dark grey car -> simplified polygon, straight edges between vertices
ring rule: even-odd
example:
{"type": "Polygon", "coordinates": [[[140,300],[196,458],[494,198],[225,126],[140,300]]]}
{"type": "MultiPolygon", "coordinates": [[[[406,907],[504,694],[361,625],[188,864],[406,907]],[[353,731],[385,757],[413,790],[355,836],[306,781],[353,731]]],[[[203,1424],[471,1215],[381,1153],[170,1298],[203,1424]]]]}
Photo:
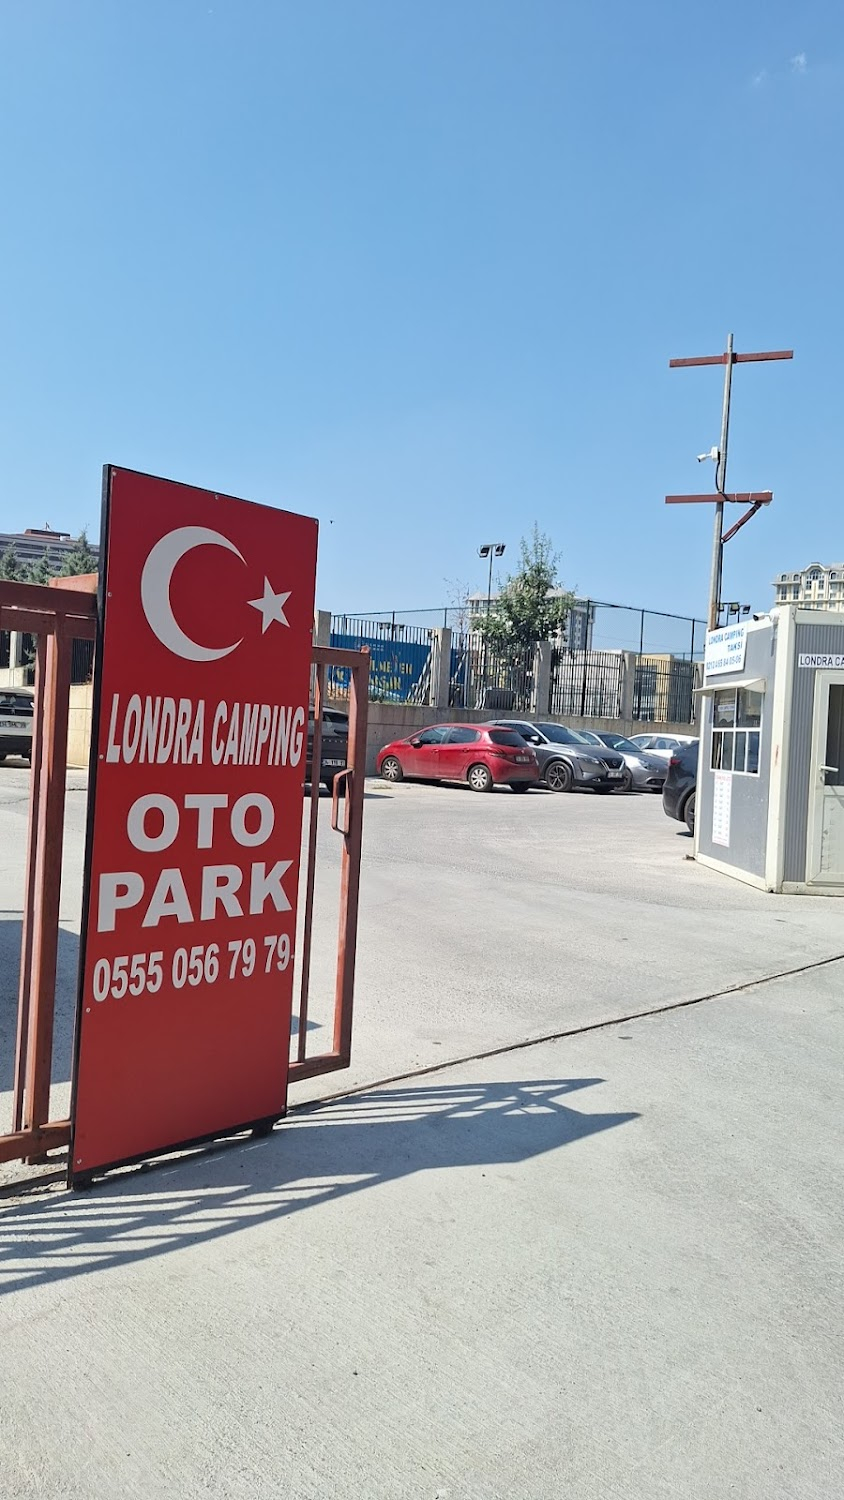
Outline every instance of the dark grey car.
{"type": "Polygon", "coordinates": [[[580,787],[603,792],[619,790],[624,786],[624,763],[622,757],[609,749],[592,745],[579,732],[554,723],[510,720],[493,721],[497,727],[510,728],[519,733],[536,752],[541,778],[549,789],[556,792],[568,792],[580,787]]]}
{"type": "Polygon", "coordinates": [[[22,757],[31,762],[33,729],[33,711],[34,699],[33,694],[25,689],[2,689],[0,693],[0,761],[4,761],[8,755],[22,757]]]}
{"type": "Polygon", "coordinates": [[[666,779],[667,769],[665,761],[650,753],[624,736],[609,731],[581,731],[591,743],[608,747],[622,756],[625,766],[624,786],[626,790],[635,790],[660,792],[666,779]]]}
{"type": "MultiPolygon", "coordinates": [[[[332,792],[336,776],[347,766],[349,719],[345,713],[331,709],[323,709],[322,716],[320,781],[332,792]]],[[[308,729],[306,775],[304,780],[309,784],[312,780],[313,768],[314,711],[311,707],[308,729]]]]}

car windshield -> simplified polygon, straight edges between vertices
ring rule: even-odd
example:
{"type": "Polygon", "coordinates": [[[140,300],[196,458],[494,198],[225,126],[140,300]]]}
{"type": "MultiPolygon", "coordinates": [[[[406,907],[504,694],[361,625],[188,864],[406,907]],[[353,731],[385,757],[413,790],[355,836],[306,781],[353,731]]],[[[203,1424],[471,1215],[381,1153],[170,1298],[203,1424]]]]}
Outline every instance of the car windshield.
{"type": "Polygon", "coordinates": [[[641,754],[642,752],[642,746],[623,736],[608,733],[604,733],[599,736],[603,743],[613,749],[623,752],[641,754]]]}
{"type": "Polygon", "coordinates": [[[535,734],[536,730],[535,726],[528,722],[522,721],[509,720],[505,721],[497,721],[494,727],[504,730],[508,730],[516,733],[523,739],[535,734]]]}
{"type": "Polygon", "coordinates": [[[539,723],[536,727],[550,742],[583,746],[591,744],[589,740],[583,735],[566,727],[551,723],[539,723]]]}

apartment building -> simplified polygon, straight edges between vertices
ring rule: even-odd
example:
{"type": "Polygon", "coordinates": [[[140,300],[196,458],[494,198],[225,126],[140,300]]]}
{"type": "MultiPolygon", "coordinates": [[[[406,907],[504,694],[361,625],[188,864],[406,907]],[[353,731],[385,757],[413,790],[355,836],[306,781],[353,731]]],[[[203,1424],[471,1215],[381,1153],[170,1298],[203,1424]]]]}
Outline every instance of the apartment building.
{"type": "Polygon", "coordinates": [[[823,564],[813,562],[802,571],[779,574],[774,583],[777,604],[799,603],[803,608],[832,609],[844,609],[844,563],[823,564]]]}

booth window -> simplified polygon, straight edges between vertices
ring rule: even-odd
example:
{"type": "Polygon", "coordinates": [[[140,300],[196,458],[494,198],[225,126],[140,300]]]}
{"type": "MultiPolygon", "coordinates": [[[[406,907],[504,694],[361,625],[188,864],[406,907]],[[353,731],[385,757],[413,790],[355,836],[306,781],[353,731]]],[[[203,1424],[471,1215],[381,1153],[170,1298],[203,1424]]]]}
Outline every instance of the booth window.
{"type": "Polygon", "coordinates": [[[713,696],[713,724],[711,758],[711,769],[744,774],[758,775],[761,719],[763,696],[762,692],[746,688],[732,688],[718,691],[713,696]]]}

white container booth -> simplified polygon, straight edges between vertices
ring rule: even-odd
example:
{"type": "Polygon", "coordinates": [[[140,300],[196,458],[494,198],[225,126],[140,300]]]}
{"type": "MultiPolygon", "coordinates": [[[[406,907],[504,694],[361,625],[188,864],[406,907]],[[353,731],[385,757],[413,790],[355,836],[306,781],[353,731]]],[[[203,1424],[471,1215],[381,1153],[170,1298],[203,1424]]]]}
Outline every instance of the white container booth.
{"type": "Polygon", "coordinates": [[[699,710],[700,743],[695,822],[695,856],[701,863],[763,889],[778,892],[844,895],[844,611],[805,610],[795,605],[776,608],[768,615],[708,634],[699,710]]]}

